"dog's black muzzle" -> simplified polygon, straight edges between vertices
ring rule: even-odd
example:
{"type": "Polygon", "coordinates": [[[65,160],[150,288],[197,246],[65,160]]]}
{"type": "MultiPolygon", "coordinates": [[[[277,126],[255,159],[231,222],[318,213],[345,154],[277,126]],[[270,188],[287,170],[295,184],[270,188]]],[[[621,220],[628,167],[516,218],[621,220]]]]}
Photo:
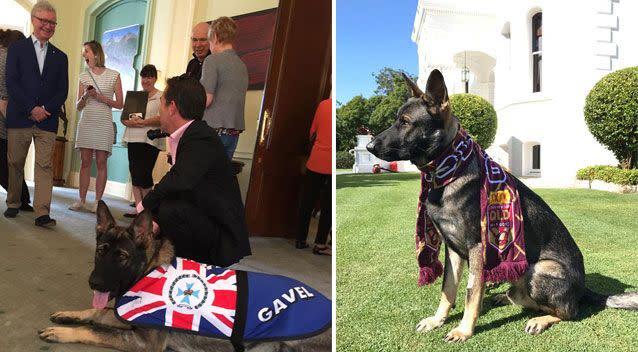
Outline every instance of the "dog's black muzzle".
{"type": "Polygon", "coordinates": [[[402,146],[400,145],[400,141],[393,133],[394,131],[385,130],[375,137],[374,137],[372,141],[367,144],[366,149],[371,153],[382,160],[390,162],[393,161],[410,159],[407,155],[404,155],[402,146]]]}
{"type": "Polygon", "coordinates": [[[92,290],[95,290],[105,292],[110,292],[112,288],[107,286],[105,282],[102,278],[103,277],[94,271],[90,274],[89,281],[89,285],[92,290]]]}

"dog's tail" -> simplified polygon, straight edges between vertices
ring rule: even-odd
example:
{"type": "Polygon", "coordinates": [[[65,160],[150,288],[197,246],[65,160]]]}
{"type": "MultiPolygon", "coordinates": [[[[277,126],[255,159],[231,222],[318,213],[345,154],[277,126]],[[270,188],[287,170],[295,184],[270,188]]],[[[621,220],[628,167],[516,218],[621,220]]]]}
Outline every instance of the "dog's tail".
{"type": "Polygon", "coordinates": [[[633,310],[638,310],[638,292],[632,292],[614,295],[609,296],[597,293],[585,287],[585,292],[582,299],[583,302],[588,303],[592,305],[603,306],[609,308],[613,308],[633,310]]]}

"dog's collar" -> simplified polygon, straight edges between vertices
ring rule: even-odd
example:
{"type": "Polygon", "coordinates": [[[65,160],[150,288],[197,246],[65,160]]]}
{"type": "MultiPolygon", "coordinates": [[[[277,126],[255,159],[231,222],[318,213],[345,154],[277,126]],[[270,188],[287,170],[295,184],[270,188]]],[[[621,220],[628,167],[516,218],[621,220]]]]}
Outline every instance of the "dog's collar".
{"type": "Polygon", "coordinates": [[[426,175],[426,182],[431,183],[431,188],[437,188],[442,187],[454,181],[465,167],[469,161],[474,149],[474,142],[470,136],[461,128],[459,128],[451,144],[435,159],[429,162],[424,166],[418,168],[426,175]]]}

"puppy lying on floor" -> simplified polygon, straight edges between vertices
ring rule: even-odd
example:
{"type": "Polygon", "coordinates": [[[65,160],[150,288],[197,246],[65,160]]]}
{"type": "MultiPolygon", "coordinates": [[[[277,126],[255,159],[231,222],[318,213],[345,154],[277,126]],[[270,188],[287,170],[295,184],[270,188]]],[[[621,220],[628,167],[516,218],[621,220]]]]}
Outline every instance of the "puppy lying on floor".
{"type": "Polygon", "coordinates": [[[130,351],[245,351],[331,351],[331,302],[317,291],[298,281],[280,276],[234,270],[205,265],[181,258],[174,258],[172,244],[165,238],[154,239],[152,235],[152,218],[149,210],[140,213],[129,227],[117,226],[106,204],[100,200],[97,210],[95,267],[88,281],[95,292],[92,310],[53,313],[50,320],[59,324],[79,324],[72,327],[48,327],[39,332],[39,337],[49,342],[79,343],[130,351]],[[111,298],[117,298],[116,309],[106,309],[106,305],[111,298]]]}

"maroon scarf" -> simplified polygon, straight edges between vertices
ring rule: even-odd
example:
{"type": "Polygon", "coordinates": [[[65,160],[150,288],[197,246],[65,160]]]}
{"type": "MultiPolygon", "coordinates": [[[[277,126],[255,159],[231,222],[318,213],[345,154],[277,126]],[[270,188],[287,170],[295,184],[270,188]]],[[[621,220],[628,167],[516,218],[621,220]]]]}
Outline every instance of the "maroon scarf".
{"type": "Polygon", "coordinates": [[[528,264],[526,259],[522,216],[519,197],[514,179],[486,154],[471,138],[464,130],[460,129],[451,146],[436,159],[427,164],[421,171],[421,191],[417,208],[416,241],[416,249],[419,268],[419,286],[433,282],[443,273],[443,266],[438,259],[441,241],[441,236],[433,224],[425,206],[430,189],[442,187],[456,180],[468,164],[476,159],[481,171],[480,205],[481,209],[481,235],[483,247],[483,279],[490,282],[515,281],[526,271],[528,264]]]}

